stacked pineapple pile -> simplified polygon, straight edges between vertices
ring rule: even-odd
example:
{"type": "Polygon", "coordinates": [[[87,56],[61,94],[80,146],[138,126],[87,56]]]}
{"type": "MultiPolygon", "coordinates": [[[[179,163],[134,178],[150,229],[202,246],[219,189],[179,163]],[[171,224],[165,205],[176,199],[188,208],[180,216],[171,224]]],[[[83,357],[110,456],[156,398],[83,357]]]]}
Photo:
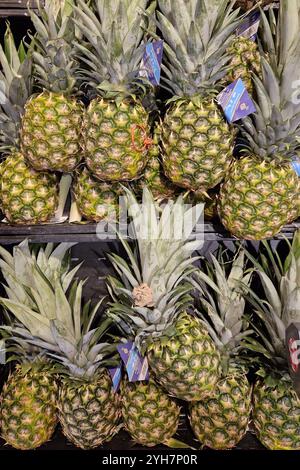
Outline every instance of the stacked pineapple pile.
{"type": "Polygon", "coordinates": [[[291,163],[297,155],[299,126],[299,101],[296,96],[295,85],[300,79],[298,66],[299,22],[299,2],[283,0],[278,13],[278,2],[231,2],[227,0],[193,0],[189,2],[164,0],[115,0],[111,2],[88,2],[84,0],[46,0],[45,7],[40,6],[39,14],[29,11],[36,33],[30,46],[16,47],[8,26],[4,47],[0,49],[1,77],[3,83],[0,118],[1,152],[8,155],[1,166],[0,197],[2,211],[10,223],[33,224],[49,221],[55,214],[59,198],[57,182],[61,174],[73,173],[72,196],[81,216],[90,222],[110,219],[118,214],[118,200],[123,190],[120,184],[131,185],[139,196],[144,187],[148,187],[159,202],[174,198],[182,191],[187,193],[187,200],[207,202],[207,217],[220,218],[226,228],[236,237],[258,240],[274,236],[287,224],[297,219],[299,214],[299,180],[291,163]],[[256,112],[235,125],[228,123],[216,99],[220,90],[240,77],[255,100],[256,112]],[[166,113],[153,113],[156,91],[154,86],[139,74],[146,44],[158,36],[164,39],[162,89],[167,90],[166,113]],[[261,10],[260,44],[235,33],[246,19],[246,10],[266,6],[266,11],[261,10]],[[237,144],[242,158],[234,158],[234,149],[237,144]]]}
{"type": "Polygon", "coordinates": [[[59,421],[65,437],[76,446],[85,449],[95,448],[110,440],[123,427],[137,444],[150,447],[162,444],[171,447],[189,446],[176,437],[183,401],[187,402],[187,412],[196,441],[213,449],[230,449],[237,445],[248,430],[252,415],[257,438],[269,449],[300,449],[299,432],[300,401],[294,389],[287,358],[290,346],[285,337],[286,328],[300,321],[299,303],[300,281],[300,231],[296,234],[292,245],[288,242],[289,253],[284,263],[268,242],[261,243],[260,259],[255,258],[240,245],[231,257],[226,251],[195,266],[200,258],[192,254],[202,246],[193,231],[202,209],[202,205],[186,210],[182,196],[173,204],[169,202],[162,211],[147,188],[143,194],[143,206],[139,205],[133,193],[125,190],[135,241],[135,249],[118,234],[127,259],[108,254],[117,275],[106,278],[111,300],[103,316],[97,315],[101,301],[93,307],[88,303],[83,305],[84,281],[73,280],[80,266],[70,267],[70,244],[31,248],[26,241],[15,247],[12,254],[1,247],[1,268],[5,281],[5,294],[0,300],[5,313],[0,331],[5,344],[8,363],[15,362],[0,395],[0,435],[12,447],[25,450],[38,447],[51,438],[59,421]],[[132,341],[140,354],[149,361],[149,380],[133,382],[121,371],[121,390],[115,390],[108,368],[121,364],[116,345],[132,341]],[[113,325],[121,331],[117,341],[108,332],[113,325]],[[248,379],[257,371],[257,378],[253,387],[248,379]],[[264,290],[263,299],[257,295],[264,290]]]}

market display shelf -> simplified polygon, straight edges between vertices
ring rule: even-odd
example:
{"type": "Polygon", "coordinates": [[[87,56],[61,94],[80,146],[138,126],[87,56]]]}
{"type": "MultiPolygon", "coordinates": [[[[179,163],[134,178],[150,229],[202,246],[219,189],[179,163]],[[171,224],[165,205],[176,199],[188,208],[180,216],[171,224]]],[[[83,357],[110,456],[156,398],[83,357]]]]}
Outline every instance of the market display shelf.
{"type": "MultiPolygon", "coordinates": [[[[109,241],[105,236],[99,235],[99,225],[94,223],[80,224],[71,224],[67,223],[59,224],[31,225],[33,226],[19,225],[11,225],[3,223],[0,226],[0,244],[4,245],[18,243],[27,238],[31,242],[47,243],[48,242],[66,242],[89,243],[105,241],[109,241]]],[[[232,241],[237,239],[232,236],[220,224],[206,223],[204,227],[203,237],[205,241],[232,241]]],[[[293,238],[295,231],[300,228],[300,220],[283,228],[281,233],[274,237],[274,241],[285,237],[289,239],[293,238]]]]}
{"type": "MultiPolygon", "coordinates": [[[[28,14],[27,8],[28,2],[31,8],[36,8],[37,6],[37,2],[36,0],[32,0],[28,1],[28,0],[6,1],[0,0],[0,17],[17,16],[27,16],[28,14]]],[[[43,0],[41,0],[41,4],[43,4],[43,0]]]]}

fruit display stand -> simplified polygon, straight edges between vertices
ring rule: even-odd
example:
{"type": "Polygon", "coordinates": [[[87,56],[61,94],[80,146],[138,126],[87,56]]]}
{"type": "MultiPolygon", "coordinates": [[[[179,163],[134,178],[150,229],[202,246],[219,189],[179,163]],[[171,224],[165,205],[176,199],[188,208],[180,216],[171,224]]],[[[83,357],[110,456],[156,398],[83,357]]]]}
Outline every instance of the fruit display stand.
{"type": "MultiPolygon", "coordinates": [[[[99,239],[97,232],[97,224],[93,223],[71,223],[20,226],[0,223],[0,245],[12,246],[19,243],[25,239],[32,243],[46,243],[51,242],[55,243],[66,242],[77,243],[72,249],[72,261],[76,263],[84,261],[83,265],[80,269],[80,278],[90,277],[86,288],[86,298],[94,298],[106,293],[103,279],[110,271],[109,263],[107,262],[106,253],[110,251],[112,246],[118,243],[99,239]]],[[[21,38],[30,24],[26,10],[27,0],[11,1],[0,1],[0,24],[9,18],[12,28],[16,27],[16,32],[21,38]]],[[[216,250],[219,242],[224,242],[228,247],[235,239],[224,228],[219,222],[204,223],[204,230],[203,234],[204,244],[201,254],[216,250]]],[[[124,431],[120,431],[116,437],[101,447],[105,450],[132,450],[147,449],[132,442],[128,434],[124,431]]],[[[79,450],[66,439],[58,428],[51,441],[40,447],[37,451],[50,450],[79,450]]],[[[185,414],[183,412],[178,433],[178,438],[192,446],[195,446],[195,441],[185,414]]],[[[238,445],[235,450],[260,450],[264,448],[250,430],[238,445]]],[[[274,238],[274,242],[285,238],[292,239],[296,230],[300,228],[300,221],[284,227],[280,234],[274,238]]],[[[10,452],[14,450],[9,446],[4,446],[4,441],[0,440],[0,452],[5,451],[10,452]]],[[[6,371],[0,370],[0,386],[6,371]]],[[[167,449],[163,446],[156,446],[154,450],[167,449]]],[[[32,0],[31,7],[35,6],[36,2],[32,0]]]]}

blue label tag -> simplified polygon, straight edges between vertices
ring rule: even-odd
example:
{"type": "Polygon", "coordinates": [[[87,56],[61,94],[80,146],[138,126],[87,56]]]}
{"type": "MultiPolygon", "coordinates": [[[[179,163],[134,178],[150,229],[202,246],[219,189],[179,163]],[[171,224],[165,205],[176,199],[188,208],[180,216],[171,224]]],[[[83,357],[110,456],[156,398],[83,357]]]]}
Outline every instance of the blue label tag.
{"type": "Polygon", "coordinates": [[[130,382],[135,382],[140,381],[149,380],[149,370],[148,361],[146,357],[142,357],[134,343],[130,341],[130,342],[120,344],[117,348],[121,358],[126,368],[128,378],[130,382]]]}
{"type": "Polygon", "coordinates": [[[245,19],[245,20],[239,28],[237,28],[236,33],[237,36],[241,36],[249,39],[253,41],[256,41],[259,27],[260,26],[261,16],[259,11],[257,11],[250,13],[245,19]]]}
{"type": "Polygon", "coordinates": [[[120,386],[121,381],[121,377],[122,373],[121,365],[118,366],[114,368],[110,368],[109,371],[112,381],[113,385],[113,389],[116,393],[117,392],[120,386]]]}
{"type": "Polygon", "coordinates": [[[147,44],[146,47],[141,66],[140,75],[148,79],[154,86],[158,86],[160,84],[161,74],[161,69],[163,54],[163,49],[164,43],[162,39],[158,41],[152,42],[147,44]]]}
{"type": "Polygon", "coordinates": [[[295,171],[300,178],[300,158],[296,158],[292,163],[292,165],[295,171]]]}
{"type": "Polygon", "coordinates": [[[242,80],[238,79],[223,90],[217,98],[218,103],[223,109],[226,117],[229,122],[232,123],[241,119],[257,111],[254,104],[242,80]]]}

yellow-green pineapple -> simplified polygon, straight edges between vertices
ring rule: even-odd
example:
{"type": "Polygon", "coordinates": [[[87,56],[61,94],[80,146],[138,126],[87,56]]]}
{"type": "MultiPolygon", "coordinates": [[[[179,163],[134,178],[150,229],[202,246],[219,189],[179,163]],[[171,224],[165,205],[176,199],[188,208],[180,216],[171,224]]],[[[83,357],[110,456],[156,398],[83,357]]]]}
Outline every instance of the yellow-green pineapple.
{"type": "Polygon", "coordinates": [[[22,326],[27,326],[32,336],[46,340],[45,332],[35,321],[37,315],[38,307],[44,303],[45,313],[51,317],[49,298],[44,295],[41,287],[45,288],[44,274],[48,283],[53,285],[55,279],[60,278],[65,290],[79,267],[72,271],[68,271],[68,250],[73,244],[61,244],[56,248],[50,243],[44,248],[30,248],[27,239],[13,249],[13,255],[0,246],[1,266],[2,273],[6,283],[4,287],[7,297],[1,300],[4,307],[15,314],[18,321],[10,320],[7,326],[2,326],[1,331],[6,342],[7,349],[13,351],[19,363],[11,372],[3,387],[0,397],[0,435],[9,444],[15,448],[23,450],[35,449],[51,439],[58,421],[56,405],[58,396],[57,374],[52,364],[46,360],[39,347],[26,342],[27,333],[22,326]],[[32,317],[29,313],[33,310],[32,317]]]}
{"type": "Polygon", "coordinates": [[[119,210],[119,198],[123,193],[121,186],[118,182],[113,183],[97,180],[86,167],[77,169],[73,185],[73,194],[80,214],[86,219],[90,221],[98,222],[104,219],[107,220],[115,220],[118,218],[119,210]]]}
{"type": "Polygon", "coordinates": [[[300,128],[298,115],[300,108],[295,85],[300,78],[300,72],[297,63],[299,52],[299,0],[283,1],[281,3],[276,37],[272,36],[273,25],[276,20],[274,14],[270,13],[270,24],[266,15],[262,11],[262,35],[265,52],[261,59],[262,67],[262,78],[253,77],[257,96],[256,113],[242,120],[241,129],[247,141],[247,147],[241,159],[234,161],[221,189],[219,213],[225,227],[236,237],[257,240],[273,237],[288,223],[297,218],[300,206],[299,189],[299,179],[291,163],[297,152],[300,128]]]}
{"type": "Polygon", "coordinates": [[[77,82],[75,75],[77,64],[75,57],[75,49],[73,44],[75,37],[75,28],[71,19],[72,11],[72,4],[67,0],[56,2],[46,0],[44,7],[39,4],[39,17],[34,11],[30,11],[30,16],[37,33],[35,37],[36,49],[33,54],[34,64],[34,74],[37,86],[43,91],[39,94],[33,95],[27,102],[22,124],[21,141],[22,152],[32,167],[39,171],[72,172],[82,158],[81,138],[83,107],[76,99],[77,89],[77,82]]]}
{"type": "Polygon", "coordinates": [[[279,253],[274,252],[270,245],[264,242],[264,246],[267,251],[267,256],[262,257],[261,264],[256,265],[257,269],[265,295],[266,301],[251,292],[252,301],[256,313],[260,320],[261,325],[258,331],[258,339],[248,339],[248,345],[258,359],[260,366],[253,392],[253,423],[255,427],[257,437],[264,446],[271,450],[300,450],[300,400],[295,392],[289,372],[288,356],[289,352],[289,346],[286,341],[286,329],[293,323],[300,322],[300,232],[298,231],[295,236],[290,252],[285,262],[280,261],[279,253]]]}
{"type": "Polygon", "coordinates": [[[133,194],[126,190],[129,214],[132,219],[132,227],[137,248],[134,253],[126,241],[120,238],[129,258],[129,263],[115,255],[109,256],[116,271],[120,276],[120,280],[109,276],[109,288],[113,301],[109,311],[112,318],[124,331],[125,326],[128,336],[134,336],[136,345],[142,353],[147,354],[149,364],[155,380],[172,396],[189,401],[199,400],[211,392],[215,386],[220,374],[220,355],[207,330],[199,319],[193,315],[186,313],[186,308],[191,305],[189,276],[194,269],[193,263],[198,259],[191,254],[201,246],[201,241],[193,237],[192,232],[203,210],[202,204],[187,209],[181,196],[174,204],[170,201],[166,204],[161,213],[150,192],[144,188],[143,203],[140,207],[133,194]]]}
{"type": "Polygon", "coordinates": [[[166,175],[176,185],[195,191],[206,192],[219,184],[227,174],[232,161],[235,133],[226,120],[216,101],[216,90],[229,69],[230,56],[227,51],[240,20],[238,11],[232,11],[233,5],[226,0],[202,0],[187,2],[180,0],[158,0],[160,11],[157,12],[158,24],[165,42],[164,48],[165,52],[164,60],[165,84],[173,96],[164,120],[162,133],[163,163],[166,175]]]}
{"type": "Polygon", "coordinates": [[[152,447],[161,444],[172,446],[175,441],[173,436],[175,435],[179,424],[180,410],[180,406],[176,403],[175,399],[171,398],[151,377],[149,381],[137,382],[131,383],[124,380],[121,386],[122,402],[122,413],[124,426],[127,431],[135,442],[147,447],[152,447]]]}
{"type": "Polygon", "coordinates": [[[4,48],[0,47],[0,61],[2,69],[0,73],[0,79],[2,83],[0,95],[0,151],[7,157],[0,165],[0,194],[1,208],[8,222],[15,224],[35,224],[49,221],[54,216],[58,203],[58,188],[56,175],[45,172],[37,172],[28,165],[20,148],[20,127],[25,104],[32,92],[32,68],[31,49],[27,51],[22,42],[17,50],[13,36],[9,26],[7,26],[4,42],[4,48]]]}
{"type": "Polygon", "coordinates": [[[213,391],[206,399],[190,404],[190,424],[198,440],[204,445],[214,449],[229,449],[235,447],[247,432],[250,419],[251,407],[251,388],[246,375],[247,370],[243,364],[239,355],[243,338],[252,332],[246,330],[247,322],[244,315],[245,303],[244,296],[247,292],[251,279],[252,273],[246,270],[245,261],[245,254],[242,249],[230,265],[222,255],[220,260],[211,255],[212,263],[207,263],[207,273],[200,271],[195,275],[195,286],[200,296],[199,302],[200,306],[199,315],[214,341],[221,355],[222,361],[222,376],[216,385],[213,391]]]}
{"type": "Polygon", "coordinates": [[[147,16],[152,14],[156,5],[155,1],[141,0],[122,0],[95,2],[95,13],[83,0],[78,0],[76,9],[76,24],[86,40],[77,44],[78,53],[89,67],[81,71],[81,75],[89,85],[90,94],[93,98],[86,112],[84,122],[84,150],[87,166],[94,176],[103,181],[123,181],[136,179],[140,176],[148,161],[148,151],[151,144],[151,138],[148,113],[143,106],[140,97],[144,91],[144,82],[138,76],[146,42],[146,36],[150,21],[147,16]]]}
{"type": "MultiPolygon", "coordinates": [[[[38,263],[28,260],[29,272],[25,278],[30,284],[25,291],[32,302],[26,305],[15,296],[1,299],[2,304],[18,320],[10,326],[2,327],[11,337],[6,339],[8,345],[12,342],[20,343],[36,349],[44,358],[48,357],[55,371],[60,374],[58,397],[54,404],[55,416],[57,405],[59,419],[64,433],[69,440],[77,446],[84,449],[94,448],[108,440],[118,431],[121,412],[119,395],[113,391],[111,378],[105,367],[105,358],[113,353],[116,346],[106,343],[99,344],[99,340],[112,322],[104,319],[98,327],[91,328],[101,302],[92,308],[89,301],[84,307],[82,303],[83,282],[71,282],[79,266],[71,270],[64,268],[63,275],[57,275],[57,271],[67,244],[63,244],[55,249],[49,263],[53,269],[42,271],[43,262],[49,253],[50,246],[37,257],[38,263]]],[[[5,412],[7,423],[11,423],[11,411],[8,407],[8,403],[3,398],[1,413],[5,412]]],[[[40,400],[35,394],[36,390],[28,388],[28,400],[33,398],[40,400]]],[[[6,433],[4,437],[9,443],[10,434],[6,433]]],[[[18,428],[15,428],[16,439],[19,439],[18,428]]],[[[24,421],[30,423],[27,415],[24,421]]],[[[113,363],[108,357],[107,364],[113,363]]],[[[44,426],[48,423],[45,415],[44,426]]],[[[26,441],[29,447],[30,442],[26,441]]]]}
{"type": "Polygon", "coordinates": [[[227,50],[227,53],[231,55],[230,70],[226,77],[227,85],[240,78],[246,86],[248,93],[253,94],[253,88],[252,77],[254,73],[260,76],[261,72],[260,52],[257,43],[249,38],[241,36],[237,36],[232,42],[230,46],[227,50]]]}

